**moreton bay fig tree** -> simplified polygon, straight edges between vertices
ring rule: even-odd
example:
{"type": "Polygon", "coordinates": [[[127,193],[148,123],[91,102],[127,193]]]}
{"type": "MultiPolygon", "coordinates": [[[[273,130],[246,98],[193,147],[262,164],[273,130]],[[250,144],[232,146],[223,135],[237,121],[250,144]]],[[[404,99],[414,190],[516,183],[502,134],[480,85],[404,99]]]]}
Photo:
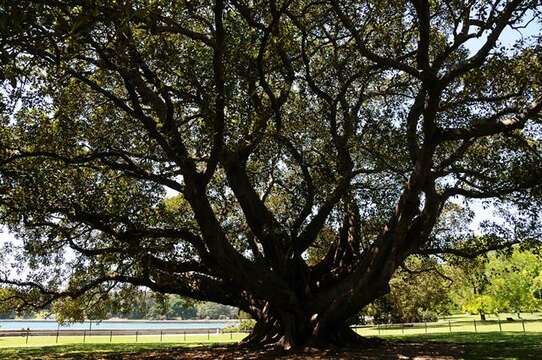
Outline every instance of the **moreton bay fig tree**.
{"type": "Polygon", "coordinates": [[[94,301],[127,284],[239,307],[258,321],[246,344],[281,346],[285,348],[340,346],[364,343],[346,324],[360,308],[389,291],[389,278],[409,254],[450,254],[471,256],[533,238],[540,232],[542,108],[542,58],[540,28],[542,6],[538,0],[436,0],[432,1],[178,0],[3,0],[0,4],[1,107],[0,150],[0,222],[19,239],[3,247],[0,280],[9,291],[9,300],[21,307],[43,306],[72,299],[94,301]],[[480,228],[476,238],[468,232],[471,207],[501,212],[498,223],[480,228]]]}

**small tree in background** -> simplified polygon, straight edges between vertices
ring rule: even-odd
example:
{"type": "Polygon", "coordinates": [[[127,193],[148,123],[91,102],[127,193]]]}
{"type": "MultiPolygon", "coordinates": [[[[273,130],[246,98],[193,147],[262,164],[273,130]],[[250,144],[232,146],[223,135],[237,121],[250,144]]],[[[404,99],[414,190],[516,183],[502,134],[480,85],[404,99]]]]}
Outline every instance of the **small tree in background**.
{"type": "Polygon", "coordinates": [[[403,268],[396,273],[390,282],[390,293],[379,299],[365,309],[363,313],[373,317],[374,323],[392,323],[436,321],[439,315],[448,315],[452,307],[452,302],[450,295],[451,280],[445,278],[443,266],[431,260],[413,257],[408,259],[403,268]]]}
{"type": "Polygon", "coordinates": [[[485,260],[479,261],[474,264],[467,264],[463,267],[458,267],[450,271],[450,276],[454,281],[454,299],[464,311],[480,314],[482,320],[485,320],[485,314],[497,314],[501,312],[510,312],[517,313],[519,318],[521,312],[539,310],[542,303],[536,296],[537,279],[540,275],[542,268],[539,255],[535,252],[528,251],[516,247],[509,253],[491,253],[485,260]]]}

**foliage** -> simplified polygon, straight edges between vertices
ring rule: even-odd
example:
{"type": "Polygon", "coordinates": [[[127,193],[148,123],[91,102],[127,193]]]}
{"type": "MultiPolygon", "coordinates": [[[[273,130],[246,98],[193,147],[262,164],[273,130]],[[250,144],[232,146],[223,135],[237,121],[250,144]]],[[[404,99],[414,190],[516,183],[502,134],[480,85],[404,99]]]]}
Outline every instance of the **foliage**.
{"type": "Polygon", "coordinates": [[[488,290],[497,300],[501,311],[504,310],[517,313],[522,312],[531,312],[541,308],[542,304],[535,296],[537,290],[536,285],[536,279],[542,275],[542,264],[540,256],[524,251],[517,250],[512,253],[510,257],[499,257],[495,255],[490,257],[487,270],[489,274],[491,284],[488,290]]]}
{"type": "Polygon", "coordinates": [[[8,289],[2,288],[0,286],[0,319],[10,318],[14,318],[15,314],[15,311],[14,311],[10,300],[9,300],[13,293],[13,292],[8,289]]]}
{"type": "Polygon", "coordinates": [[[408,259],[404,267],[396,273],[390,282],[390,293],[370,304],[362,313],[373,317],[373,322],[378,324],[387,323],[419,322],[426,321],[436,321],[437,317],[448,314],[452,306],[449,292],[450,280],[443,278],[444,266],[431,260],[413,257],[408,259]]]}
{"type": "Polygon", "coordinates": [[[240,322],[239,329],[243,331],[247,331],[253,329],[256,323],[255,320],[251,319],[241,319],[240,322]]]}
{"type": "Polygon", "coordinates": [[[486,260],[478,262],[476,266],[470,266],[449,275],[456,279],[455,293],[454,298],[463,310],[472,313],[486,313],[513,312],[517,313],[537,310],[542,307],[542,303],[538,297],[538,285],[537,280],[540,276],[542,268],[538,252],[526,251],[516,247],[510,254],[490,253],[486,260]]]}
{"type": "Polygon", "coordinates": [[[125,287],[118,291],[112,292],[101,298],[99,303],[90,306],[81,302],[84,297],[76,299],[63,299],[53,303],[52,313],[59,322],[80,321],[87,319],[108,319],[112,318],[157,320],[164,319],[181,319],[185,320],[198,319],[229,319],[237,317],[237,309],[232,307],[209,302],[199,302],[185,297],[155,293],[131,287],[125,287]]]}
{"type": "MultiPolygon", "coordinates": [[[[107,315],[107,294],[145,287],[157,293],[172,294],[234,306],[248,313],[261,324],[248,341],[266,346],[269,340],[286,347],[333,343],[341,346],[359,340],[346,323],[363,307],[390,291],[389,280],[408,256],[449,254],[470,258],[520,242],[531,243],[540,240],[542,195],[541,141],[542,137],[542,36],[528,34],[526,24],[540,25],[542,7],[539,1],[410,1],[387,0],[321,1],[83,0],[72,2],[18,0],[0,2],[0,223],[17,235],[20,241],[1,246],[0,281],[21,295],[14,307],[48,307],[57,300],[70,318],[107,315]],[[495,210],[500,220],[483,224],[481,237],[471,232],[472,209],[480,204],[495,210]],[[511,28],[526,34],[508,47],[500,44],[511,28]]],[[[162,298],[153,316],[166,316],[166,298],[162,298]]],[[[111,297],[111,304],[123,308],[126,299],[111,297]]],[[[146,312],[147,300],[141,301],[137,311],[146,312]]]]}
{"type": "Polygon", "coordinates": [[[252,330],[256,324],[256,321],[252,319],[240,319],[239,325],[237,326],[232,326],[224,328],[225,333],[226,332],[234,332],[238,331],[245,332],[252,330]]]}
{"type": "Polygon", "coordinates": [[[192,319],[196,318],[197,314],[197,309],[194,305],[194,301],[190,299],[185,298],[178,296],[172,296],[170,299],[170,303],[169,308],[166,314],[168,319],[192,319]]]}
{"type": "Polygon", "coordinates": [[[201,302],[196,304],[197,314],[198,318],[203,319],[229,319],[236,318],[238,310],[234,307],[210,302],[201,302]]]}

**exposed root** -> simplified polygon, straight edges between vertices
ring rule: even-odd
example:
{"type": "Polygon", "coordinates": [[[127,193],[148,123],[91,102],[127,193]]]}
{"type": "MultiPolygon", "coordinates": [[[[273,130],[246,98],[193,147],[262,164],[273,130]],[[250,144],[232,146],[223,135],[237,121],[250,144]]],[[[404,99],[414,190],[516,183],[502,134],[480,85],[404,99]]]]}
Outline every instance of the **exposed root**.
{"type": "Polygon", "coordinates": [[[274,327],[258,323],[251,334],[241,342],[240,347],[245,348],[276,350],[282,350],[286,352],[299,352],[308,353],[323,350],[348,348],[349,349],[366,349],[378,347],[382,345],[384,341],[380,339],[363,337],[350,328],[346,326],[339,330],[331,330],[323,334],[315,336],[303,336],[295,337],[290,334],[283,334],[274,327]]]}

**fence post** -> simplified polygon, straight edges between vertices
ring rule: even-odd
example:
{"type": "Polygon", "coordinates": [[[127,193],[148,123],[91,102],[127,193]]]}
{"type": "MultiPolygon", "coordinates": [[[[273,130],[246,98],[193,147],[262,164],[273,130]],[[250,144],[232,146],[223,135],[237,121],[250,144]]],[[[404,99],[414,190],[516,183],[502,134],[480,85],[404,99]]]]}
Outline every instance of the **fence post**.
{"type": "Polygon", "coordinates": [[[404,324],[401,324],[401,331],[403,335],[404,333],[404,324]]]}
{"type": "Polygon", "coordinates": [[[428,330],[427,323],[425,320],[424,324],[425,328],[425,332],[427,335],[428,330]]]}
{"type": "Polygon", "coordinates": [[[210,329],[207,330],[208,340],[210,340],[210,329]]]}
{"type": "Polygon", "coordinates": [[[499,332],[502,332],[502,328],[500,318],[498,318],[499,332]]]}
{"type": "Polygon", "coordinates": [[[452,333],[451,322],[449,319],[449,332],[452,333]]]}
{"type": "Polygon", "coordinates": [[[29,337],[29,333],[30,331],[28,328],[26,331],[26,344],[28,344],[29,337]]]}
{"type": "Polygon", "coordinates": [[[110,334],[110,343],[112,343],[112,338],[113,332],[111,329],[110,334]]]}
{"type": "Polygon", "coordinates": [[[230,340],[232,340],[233,336],[233,330],[230,330],[230,340]]]}
{"type": "Polygon", "coordinates": [[[186,341],[186,330],[184,330],[183,333],[183,340],[186,341]]]}
{"type": "Polygon", "coordinates": [[[380,324],[377,324],[377,326],[378,334],[381,335],[381,329],[380,324]]]}
{"type": "Polygon", "coordinates": [[[525,324],[525,320],[522,319],[522,324],[524,336],[526,333],[525,324]]]}
{"type": "Polygon", "coordinates": [[[138,341],[138,333],[137,329],[135,334],[136,338],[136,344],[138,341]]]}
{"type": "Polygon", "coordinates": [[[85,343],[86,339],[86,330],[84,330],[83,337],[83,343],[85,343]]]}
{"type": "Polygon", "coordinates": [[[477,331],[476,320],[473,320],[474,324],[475,333],[477,333],[477,331]]]}
{"type": "Polygon", "coordinates": [[[160,342],[162,342],[163,338],[163,330],[160,330],[160,342]]]}

